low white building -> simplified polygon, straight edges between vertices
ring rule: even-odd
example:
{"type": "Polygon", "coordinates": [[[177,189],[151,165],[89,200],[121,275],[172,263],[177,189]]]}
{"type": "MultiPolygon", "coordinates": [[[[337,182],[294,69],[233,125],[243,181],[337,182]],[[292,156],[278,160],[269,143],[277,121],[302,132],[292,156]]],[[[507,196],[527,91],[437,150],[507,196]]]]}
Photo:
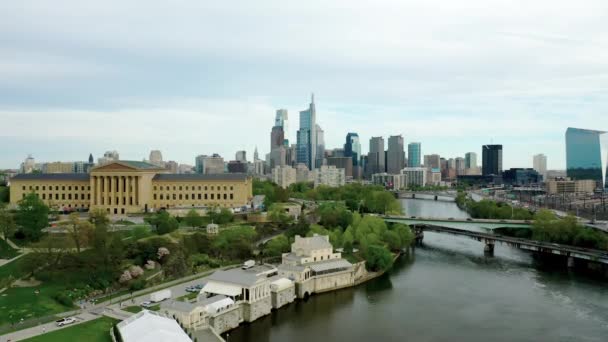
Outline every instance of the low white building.
{"type": "Polygon", "coordinates": [[[193,342],[175,320],[166,317],[156,312],[152,312],[144,310],[117,324],[117,327],[122,341],[127,342],[147,342],[151,341],[166,342],[193,342]]]}
{"type": "Polygon", "coordinates": [[[290,185],[296,183],[296,169],[290,166],[286,165],[287,166],[277,166],[272,169],[272,181],[281,187],[286,189],[290,185]]]}
{"type": "Polygon", "coordinates": [[[385,173],[372,174],[372,183],[375,185],[380,185],[388,189],[399,190],[402,188],[401,182],[403,178],[401,175],[397,175],[385,173]]]}
{"type": "Polygon", "coordinates": [[[318,187],[319,185],[323,185],[332,187],[336,187],[343,186],[346,180],[345,169],[337,168],[333,165],[323,165],[319,169],[314,170],[314,188],[318,187]]]}
{"type": "Polygon", "coordinates": [[[206,226],[206,230],[207,234],[213,235],[217,235],[219,232],[219,227],[217,224],[211,223],[206,226]]]}

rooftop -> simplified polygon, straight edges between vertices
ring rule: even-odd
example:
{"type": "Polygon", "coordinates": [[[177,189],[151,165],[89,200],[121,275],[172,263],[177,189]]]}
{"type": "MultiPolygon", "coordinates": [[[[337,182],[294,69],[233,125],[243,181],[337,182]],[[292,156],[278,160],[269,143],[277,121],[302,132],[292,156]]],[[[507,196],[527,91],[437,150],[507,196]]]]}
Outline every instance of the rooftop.
{"type": "Polygon", "coordinates": [[[222,181],[231,180],[236,180],[243,181],[247,179],[247,174],[241,173],[225,173],[221,174],[156,174],[152,180],[159,181],[185,181],[208,180],[218,180],[222,181]]]}
{"type": "Polygon", "coordinates": [[[144,342],[148,341],[169,342],[190,342],[192,341],[175,320],[165,317],[159,313],[151,312],[147,310],[143,310],[142,312],[138,313],[119,323],[117,327],[124,342],[144,342]]]}
{"type": "Polygon", "coordinates": [[[298,249],[301,248],[305,248],[309,250],[332,249],[332,245],[330,244],[328,236],[320,235],[315,234],[314,236],[310,237],[304,237],[296,236],[295,241],[292,246],[292,252],[294,252],[294,248],[298,249]]]}
{"type": "Polygon", "coordinates": [[[12,177],[10,181],[19,180],[43,180],[72,181],[90,181],[90,175],[82,173],[29,173],[27,174],[18,174],[12,177]]]}
{"type": "Polygon", "coordinates": [[[222,270],[214,272],[208,279],[209,281],[213,281],[239,285],[242,286],[249,287],[257,283],[259,278],[266,278],[267,274],[277,270],[276,268],[268,265],[257,265],[249,269],[244,270],[240,268],[236,268],[227,270],[222,270]]]}

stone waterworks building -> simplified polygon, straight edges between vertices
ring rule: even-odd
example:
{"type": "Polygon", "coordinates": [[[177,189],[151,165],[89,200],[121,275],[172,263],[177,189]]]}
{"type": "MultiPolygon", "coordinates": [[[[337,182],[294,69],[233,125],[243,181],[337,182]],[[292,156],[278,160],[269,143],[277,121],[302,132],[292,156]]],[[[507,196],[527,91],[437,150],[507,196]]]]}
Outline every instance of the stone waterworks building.
{"type": "Polygon", "coordinates": [[[130,161],[116,161],[93,168],[89,174],[19,174],[12,178],[10,196],[11,205],[16,205],[27,193],[35,192],[47,205],[66,210],[104,209],[111,214],[122,214],[142,212],[162,209],[217,206],[229,208],[246,206],[252,198],[252,179],[243,174],[170,174],[167,170],[146,162],[130,161]]]}

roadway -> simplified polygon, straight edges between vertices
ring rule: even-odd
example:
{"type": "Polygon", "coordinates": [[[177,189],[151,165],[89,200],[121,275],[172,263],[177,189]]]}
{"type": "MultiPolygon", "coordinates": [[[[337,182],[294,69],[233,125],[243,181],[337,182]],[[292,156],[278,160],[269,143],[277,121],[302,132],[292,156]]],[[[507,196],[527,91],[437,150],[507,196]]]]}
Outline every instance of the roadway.
{"type": "MultiPolygon", "coordinates": [[[[0,342],[15,341],[19,341],[54,331],[66,328],[102,317],[106,316],[121,320],[127,318],[133,314],[120,309],[130,306],[140,305],[145,301],[150,301],[150,293],[165,289],[170,289],[172,293],[171,299],[176,299],[189,293],[186,290],[187,287],[205,283],[209,275],[217,270],[207,271],[201,274],[184,277],[173,281],[135,292],[133,297],[129,294],[115,298],[106,302],[96,304],[84,303],[80,310],[61,313],[57,314],[58,317],[74,317],[78,322],[64,327],[57,327],[54,321],[0,336],[0,342]]],[[[220,268],[223,269],[234,267],[237,265],[233,265],[220,268]]]]}

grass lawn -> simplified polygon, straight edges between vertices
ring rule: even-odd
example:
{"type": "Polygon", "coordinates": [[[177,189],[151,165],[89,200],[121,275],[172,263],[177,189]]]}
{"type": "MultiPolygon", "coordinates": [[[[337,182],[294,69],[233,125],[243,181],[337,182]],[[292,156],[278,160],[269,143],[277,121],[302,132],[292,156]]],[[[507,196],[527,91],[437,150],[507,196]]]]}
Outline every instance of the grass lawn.
{"type": "Polygon", "coordinates": [[[0,267],[0,285],[2,284],[2,280],[8,279],[9,275],[16,279],[26,276],[26,275],[21,269],[20,265],[27,261],[32,256],[26,255],[14,261],[4,265],[0,267]]]}
{"type": "Polygon", "coordinates": [[[45,283],[36,287],[10,288],[0,294],[0,325],[7,323],[18,321],[22,318],[26,320],[33,318],[41,317],[71,310],[74,307],[67,307],[57,302],[53,297],[57,293],[64,290],[65,286],[60,284],[45,283]],[[35,290],[40,290],[39,294],[34,293],[35,290]]]}
{"type": "Polygon", "coordinates": [[[188,302],[193,299],[197,298],[199,292],[192,292],[180,297],[176,298],[176,300],[181,301],[188,302]]]}
{"type": "Polygon", "coordinates": [[[0,259],[11,259],[19,255],[19,252],[11,247],[5,240],[0,238],[0,259]]]}
{"type": "Polygon", "coordinates": [[[108,342],[112,341],[110,335],[110,328],[119,321],[107,317],[103,317],[91,321],[79,324],[25,340],[23,341],[32,342],[52,342],[75,341],[100,342],[108,342]]]}
{"type": "Polygon", "coordinates": [[[121,310],[133,313],[137,313],[143,310],[144,309],[140,306],[131,306],[124,308],[121,310]]]}

